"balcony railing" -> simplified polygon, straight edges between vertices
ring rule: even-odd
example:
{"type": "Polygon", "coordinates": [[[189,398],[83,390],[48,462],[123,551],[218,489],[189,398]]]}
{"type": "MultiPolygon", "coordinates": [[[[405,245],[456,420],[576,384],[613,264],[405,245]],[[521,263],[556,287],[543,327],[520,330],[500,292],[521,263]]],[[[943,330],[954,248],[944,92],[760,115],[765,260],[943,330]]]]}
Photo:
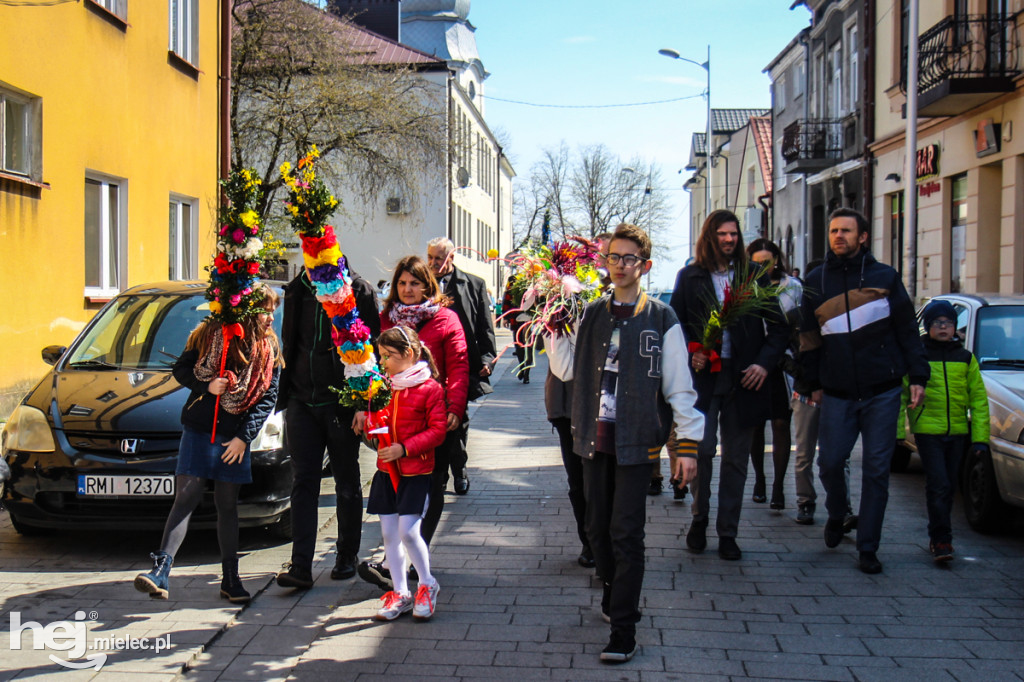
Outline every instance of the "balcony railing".
{"type": "MultiPolygon", "coordinates": [[[[926,115],[953,115],[958,114],[999,94],[1013,90],[1013,78],[1021,73],[1019,61],[1021,49],[1015,17],[983,15],[947,17],[920,35],[919,41],[918,70],[919,113],[926,115]]],[[[906,92],[906,52],[904,50],[901,86],[906,92]]]]}
{"type": "Polygon", "coordinates": [[[801,119],[790,124],[783,131],[782,156],[786,163],[785,173],[816,172],[835,164],[842,159],[844,146],[842,123],[841,119],[801,119]]]}

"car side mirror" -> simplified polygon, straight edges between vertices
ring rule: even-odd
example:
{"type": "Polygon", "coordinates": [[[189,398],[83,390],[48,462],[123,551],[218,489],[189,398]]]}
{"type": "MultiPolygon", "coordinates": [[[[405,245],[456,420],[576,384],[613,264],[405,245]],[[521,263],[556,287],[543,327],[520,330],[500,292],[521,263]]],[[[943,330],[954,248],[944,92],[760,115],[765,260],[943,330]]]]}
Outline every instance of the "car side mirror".
{"type": "Polygon", "coordinates": [[[53,345],[44,348],[41,352],[42,360],[49,365],[56,365],[56,364],[67,349],[65,346],[53,345]]]}

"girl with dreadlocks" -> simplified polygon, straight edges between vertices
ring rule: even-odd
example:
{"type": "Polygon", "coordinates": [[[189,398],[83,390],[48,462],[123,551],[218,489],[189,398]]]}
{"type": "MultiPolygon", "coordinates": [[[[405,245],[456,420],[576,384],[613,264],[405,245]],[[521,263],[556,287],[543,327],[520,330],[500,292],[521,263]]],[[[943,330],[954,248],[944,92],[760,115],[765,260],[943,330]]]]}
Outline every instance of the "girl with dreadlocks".
{"type": "Polygon", "coordinates": [[[198,505],[209,480],[213,480],[217,517],[217,528],[223,571],[220,595],[235,604],[251,600],[238,577],[238,523],[237,502],[241,485],[252,482],[249,445],[259,432],[274,406],[280,368],[282,364],[278,339],[272,327],[273,314],[279,303],[278,293],[264,283],[253,286],[261,312],[247,316],[238,323],[242,333],[226,339],[224,323],[211,317],[204,320],[189,336],[185,349],[173,368],[174,379],[192,391],[181,413],[183,429],[177,464],[175,500],[166,523],[160,550],[152,555],[154,566],[151,572],[138,575],[134,582],[136,589],[158,599],[168,599],[168,577],[174,556],[185,537],[190,517],[198,505]],[[220,370],[225,343],[229,344],[223,374],[220,370]]]}

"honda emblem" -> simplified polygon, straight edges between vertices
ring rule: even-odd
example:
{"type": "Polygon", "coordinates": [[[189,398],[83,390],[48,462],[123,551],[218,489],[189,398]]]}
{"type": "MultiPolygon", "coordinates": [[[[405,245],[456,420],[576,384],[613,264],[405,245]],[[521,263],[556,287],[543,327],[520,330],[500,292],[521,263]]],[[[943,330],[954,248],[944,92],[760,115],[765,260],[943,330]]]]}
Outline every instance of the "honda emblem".
{"type": "Polygon", "coordinates": [[[120,449],[123,454],[136,454],[140,441],[137,439],[122,439],[120,443],[120,449]]]}

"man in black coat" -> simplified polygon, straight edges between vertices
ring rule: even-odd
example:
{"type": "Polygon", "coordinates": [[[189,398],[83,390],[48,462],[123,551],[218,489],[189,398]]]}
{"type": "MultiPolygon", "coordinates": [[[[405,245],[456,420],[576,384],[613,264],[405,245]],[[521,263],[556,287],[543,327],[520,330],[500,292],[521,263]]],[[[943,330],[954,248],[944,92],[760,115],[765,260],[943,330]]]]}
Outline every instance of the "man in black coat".
{"type": "MultiPolygon", "coordinates": [[[[442,237],[431,240],[428,244],[427,263],[439,283],[442,292],[452,299],[451,309],[459,316],[466,339],[469,368],[469,385],[468,400],[473,400],[492,391],[488,378],[497,354],[490,304],[484,280],[474,275],[461,271],[454,266],[455,247],[452,240],[442,237]]],[[[468,433],[468,419],[464,419],[460,425],[449,425],[449,434],[443,447],[451,447],[451,469],[456,493],[462,495],[468,493],[469,481],[466,469],[468,459],[466,448],[468,433]]]]}
{"type": "MultiPolygon", "coordinates": [[[[695,498],[696,511],[686,541],[690,550],[701,553],[706,547],[706,531],[709,521],[712,466],[718,443],[718,431],[721,424],[722,449],[716,529],[719,537],[719,554],[723,559],[738,560],[743,556],[736,542],[753,430],[769,417],[769,399],[765,380],[769,370],[777,365],[787,346],[789,332],[778,305],[773,302],[769,309],[760,314],[747,314],[726,329],[719,353],[722,357],[721,370],[713,372],[708,354],[702,349],[691,350],[689,362],[698,398],[696,408],[705,414],[705,432],[698,449],[698,477],[695,498]]],[[[670,304],[681,322],[688,345],[701,342],[712,300],[723,301],[725,287],[734,285],[735,277],[748,266],[737,215],[725,210],[715,210],[705,221],[695,249],[695,262],[679,271],[670,304]]]]}
{"type": "MultiPolygon", "coordinates": [[[[354,411],[338,405],[338,396],[329,387],[340,388],[344,381],[344,367],[333,343],[331,321],[315,297],[315,289],[304,270],[285,287],[282,348],[285,365],[282,371],[276,411],[285,410],[285,446],[291,458],[294,477],[291,502],[293,548],[290,567],[277,576],[278,585],[308,590],[314,584],[311,571],[316,539],[323,456],[326,448],[335,482],[338,528],[336,564],[331,573],[332,579],[348,579],[355,575],[360,542],[363,505],[359,463],[360,440],[351,427],[354,411]]],[[[375,292],[372,286],[348,266],[360,318],[370,330],[374,343],[381,330],[375,292]]]]}

